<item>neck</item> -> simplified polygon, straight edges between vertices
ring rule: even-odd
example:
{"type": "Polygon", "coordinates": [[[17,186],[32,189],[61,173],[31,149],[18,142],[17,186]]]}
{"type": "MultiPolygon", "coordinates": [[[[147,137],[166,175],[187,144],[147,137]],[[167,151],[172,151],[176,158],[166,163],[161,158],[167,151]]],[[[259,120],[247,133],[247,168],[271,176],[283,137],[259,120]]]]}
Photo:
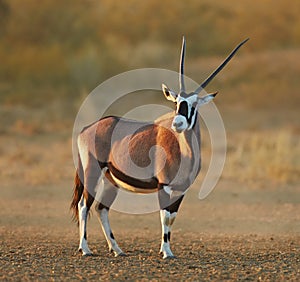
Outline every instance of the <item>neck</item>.
{"type": "Polygon", "coordinates": [[[199,121],[196,117],[193,128],[189,130],[187,130],[180,134],[178,134],[178,139],[180,147],[181,156],[181,160],[182,164],[186,171],[188,179],[190,184],[193,183],[200,170],[201,166],[201,162],[200,147],[201,146],[200,133],[199,121]]]}
{"type": "Polygon", "coordinates": [[[196,116],[194,123],[191,129],[190,130],[186,130],[178,135],[180,140],[181,145],[181,149],[185,151],[191,156],[200,152],[200,146],[201,142],[200,135],[200,126],[198,116],[196,116]],[[197,152],[194,151],[196,150],[197,152]]]}
{"type": "Polygon", "coordinates": [[[186,136],[184,137],[190,139],[192,135],[196,136],[198,140],[199,139],[200,141],[200,124],[198,116],[198,112],[195,117],[195,119],[191,127],[192,128],[183,132],[183,134],[186,136]]]}

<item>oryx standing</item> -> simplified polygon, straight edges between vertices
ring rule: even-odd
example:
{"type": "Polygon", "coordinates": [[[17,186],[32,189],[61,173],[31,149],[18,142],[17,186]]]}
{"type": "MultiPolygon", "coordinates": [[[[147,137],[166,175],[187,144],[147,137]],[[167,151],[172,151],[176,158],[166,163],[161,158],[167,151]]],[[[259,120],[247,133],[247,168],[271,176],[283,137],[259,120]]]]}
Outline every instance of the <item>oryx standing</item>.
{"type": "Polygon", "coordinates": [[[123,254],[114,237],[109,224],[108,215],[109,209],[117,195],[119,187],[138,193],[150,193],[158,190],[162,231],[162,238],[160,251],[164,258],[173,257],[170,247],[170,237],[171,227],[175,219],[178,209],[186,191],[194,181],[198,174],[201,166],[200,155],[200,133],[198,107],[207,103],[215,97],[217,93],[209,94],[203,97],[198,96],[202,89],[206,87],[209,83],[223,68],[227,64],[237,51],[248,39],[239,44],[224,61],[194,92],[186,93],[184,79],[185,38],[183,38],[180,61],[179,76],[180,91],[177,95],[165,85],[161,85],[166,98],[176,104],[175,112],[164,115],[153,123],[146,123],[114,116],[103,118],[82,130],[78,137],[78,143],[79,161],[75,179],[74,195],[71,207],[79,224],[80,239],[79,248],[84,256],[92,254],[87,243],[86,227],[88,214],[95,197],[93,193],[97,184],[103,177],[107,178],[110,184],[105,186],[96,206],[97,213],[110,250],[117,256],[123,254]]]}

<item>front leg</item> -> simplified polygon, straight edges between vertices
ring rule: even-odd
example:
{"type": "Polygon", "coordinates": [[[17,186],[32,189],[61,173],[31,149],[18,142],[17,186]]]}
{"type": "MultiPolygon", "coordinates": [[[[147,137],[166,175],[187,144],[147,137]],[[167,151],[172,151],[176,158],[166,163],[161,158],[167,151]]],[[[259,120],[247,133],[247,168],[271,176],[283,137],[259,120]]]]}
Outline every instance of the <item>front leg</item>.
{"type": "Polygon", "coordinates": [[[168,210],[165,209],[160,211],[161,224],[162,228],[162,236],[161,243],[160,252],[163,256],[164,259],[169,258],[173,258],[175,257],[172,252],[170,248],[171,227],[171,226],[175,219],[177,213],[173,211],[172,215],[168,210]]]}
{"type": "Polygon", "coordinates": [[[172,252],[170,247],[171,229],[172,226],[175,220],[177,213],[179,207],[184,196],[180,196],[175,202],[164,207],[167,200],[170,204],[172,202],[171,199],[170,195],[164,190],[159,191],[159,198],[161,206],[160,215],[162,230],[162,236],[161,243],[160,252],[163,256],[163,259],[169,258],[173,258],[175,257],[172,252]]]}
{"type": "Polygon", "coordinates": [[[110,185],[105,185],[100,195],[97,194],[96,197],[97,201],[99,201],[95,208],[98,214],[98,218],[100,222],[101,226],[107,242],[108,243],[109,251],[114,253],[115,256],[120,256],[124,255],[123,251],[121,249],[118,245],[115,239],[111,229],[108,217],[109,211],[109,209],[115,199],[117,195],[117,188],[114,187],[110,185]]]}
{"type": "Polygon", "coordinates": [[[101,208],[101,204],[102,203],[99,204],[100,208],[99,208],[96,209],[98,213],[99,216],[98,217],[104,234],[109,247],[109,251],[114,253],[115,257],[119,256],[123,256],[125,255],[121,249],[118,245],[115,239],[111,229],[108,217],[109,209],[106,207],[101,208]]]}

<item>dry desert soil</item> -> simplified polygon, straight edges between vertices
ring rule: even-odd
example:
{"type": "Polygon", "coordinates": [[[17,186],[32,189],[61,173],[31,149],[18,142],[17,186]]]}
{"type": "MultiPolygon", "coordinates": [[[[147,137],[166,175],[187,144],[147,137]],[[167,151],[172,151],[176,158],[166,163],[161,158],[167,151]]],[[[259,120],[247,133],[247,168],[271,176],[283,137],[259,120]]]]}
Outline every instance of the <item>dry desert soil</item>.
{"type": "Polygon", "coordinates": [[[89,243],[94,255],[90,257],[82,257],[77,251],[78,237],[76,224],[71,221],[71,215],[68,208],[72,192],[71,184],[67,182],[51,186],[39,186],[5,185],[1,187],[0,234],[1,241],[0,250],[0,280],[5,281],[73,281],[80,280],[91,281],[95,280],[110,281],[170,281],[233,281],[237,280],[258,281],[300,281],[300,239],[299,186],[285,186],[255,188],[237,183],[221,180],[213,192],[205,199],[200,201],[197,196],[199,183],[195,183],[185,197],[174,225],[172,236],[172,246],[176,259],[163,260],[158,253],[160,242],[160,226],[158,213],[143,215],[129,215],[112,211],[110,217],[113,230],[120,246],[128,256],[115,258],[109,251],[94,212],[89,220],[88,233],[89,243]]]}

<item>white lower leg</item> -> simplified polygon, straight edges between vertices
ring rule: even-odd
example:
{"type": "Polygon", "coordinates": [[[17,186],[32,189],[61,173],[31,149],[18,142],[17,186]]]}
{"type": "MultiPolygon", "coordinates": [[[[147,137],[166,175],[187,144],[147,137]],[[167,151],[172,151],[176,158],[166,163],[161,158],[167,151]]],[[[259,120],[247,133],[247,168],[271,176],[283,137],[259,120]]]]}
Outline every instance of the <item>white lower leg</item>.
{"type": "Polygon", "coordinates": [[[166,210],[162,210],[161,209],[160,214],[162,229],[162,238],[160,252],[161,253],[163,254],[163,258],[174,257],[174,256],[170,248],[170,241],[171,231],[171,227],[175,219],[177,213],[175,212],[171,214],[171,213],[166,210]]]}
{"type": "Polygon", "coordinates": [[[89,248],[88,246],[87,239],[86,230],[88,213],[88,209],[84,198],[82,195],[82,197],[79,203],[78,202],[79,221],[79,229],[80,239],[79,246],[79,250],[82,251],[82,255],[91,255],[92,253],[89,248]]]}
{"type": "Polygon", "coordinates": [[[104,208],[100,210],[97,210],[99,215],[99,220],[101,224],[102,229],[106,239],[109,247],[109,251],[113,251],[116,257],[124,253],[118,245],[115,239],[111,230],[109,221],[108,216],[108,209],[104,208]]]}

